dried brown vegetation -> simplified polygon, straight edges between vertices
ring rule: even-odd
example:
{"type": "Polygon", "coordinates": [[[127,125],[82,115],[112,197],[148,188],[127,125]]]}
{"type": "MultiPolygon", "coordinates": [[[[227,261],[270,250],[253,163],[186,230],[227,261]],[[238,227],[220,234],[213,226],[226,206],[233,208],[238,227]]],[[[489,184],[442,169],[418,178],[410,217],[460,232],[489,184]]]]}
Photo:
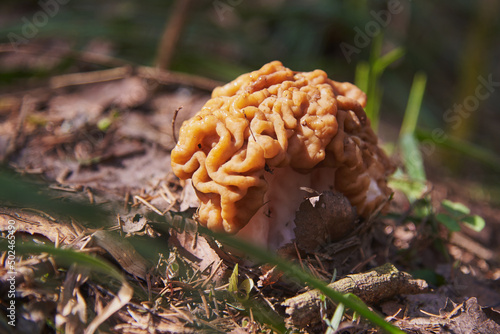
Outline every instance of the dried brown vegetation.
{"type": "MultiPolygon", "coordinates": [[[[46,85],[4,92],[0,96],[0,158],[14,171],[36,177],[43,195],[54,199],[84,201],[111,213],[99,220],[90,222],[71,215],[59,215],[55,208],[28,208],[12,198],[1,197],[0,224],[3,235],[7,237],[9,221],[16,221],[16,240],[18,251],[34,243],[56,247],[89,256],[78,258],[73,253],[30,252],[15,258],[16,274],[17,330],[35,333],[49,333],[59,329],[69,333],[104,331],[122,333],[249,332],[279,330],[287,326],[293,327],[282,303],[306,291],[292,280],[271,267],[259,264],[239,264],[239,283],[250,278],[255,284],[245,301],[245,289],[237,297],[227,289],[237,259],[209,235],[199,232],[196,223],[188,219],[194,210],[187,210],[194,194],[184,191],[184,184],[169,173],[169,154],[174,145],[172,121],[175,112],[181,105],[175,124],[176,130],[208,100],[207,81],[201,78],[180,76],[145,68],[122,67],[95,73],[75,73],[70,76],[53,77],[46,85]],[[92,259],[99,259],[109,270],[102,272],[86,263],[92,259]],[[169,212],[183,209],[184,217],[169,212]],[[63,261],[68,258],[76,261],[72,264],[63,261]]],[[[465,230],[457,233],[451,238],[421,222],[411,222],[411,208],[397,193],[390,210],[400,215],[355,223],[355,232],[317,249],[301,241],[289,248],[281,250],[281,255],[326,282],[369,272],[371,268],[390,262],[407,271],[432,267],[442,281],[428,293],[411,295],[412,289],[397,289],[380,300],[374,295],[366,302],[390,321],[409,333],[431,333],[446,328],[455,329],[474,324],[485,330],[498,329],[499,269],[498,244],[488,236],[499,236],[498,209],[478,206],[490,224],[481,234],[465,230]],[[449,258],[432,246],[438,242],[444,246],[449,258]]],[[[348,322],[352,317],[348,314],[343,329],[352,333],[377,331],[368,324],[348,322]]],[[[460,197],[460,193],[437,181],[433,189],[437,198],[460,197]]],[[[0,269],[2,313],[6,310],[8,266],[0,269]]],[[[325,324],[299,324],[304,332],[325,332],[325,324]]],[[[8,265],[8,253],[2,250],[1,264],[8,265]]],[[[305,215],[312,219],[311,208],[304,208],[305,215]]],[[[323,315],[334,309],[329,305],[323,315]]]]}

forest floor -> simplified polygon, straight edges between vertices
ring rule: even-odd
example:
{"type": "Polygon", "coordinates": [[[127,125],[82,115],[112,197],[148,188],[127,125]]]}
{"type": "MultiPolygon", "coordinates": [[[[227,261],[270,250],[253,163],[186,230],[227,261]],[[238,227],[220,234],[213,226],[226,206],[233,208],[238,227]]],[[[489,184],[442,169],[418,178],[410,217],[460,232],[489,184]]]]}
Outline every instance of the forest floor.
{"type": "MultiPolygon", "coordinates": [[[[288,277],[280,275],[264,264],[246,261],[237,268],[240,281],[251,280],[256,284],[247,291],[243,288],[241,300],[228,295],[230,279],[237,261],[209,236],[179,226],[191,220],[173,218],[183,205],[188,205],[193,200],[171,171],[169,153],[176,143],[172,131],[199,110],[210,97],[210,92],[218,83],[204,78],[164,72],[101,59],[102,66],[88,65],[87,54],[77,54],[81,66],[73,73],[52,76],[48,79],[22,80],[0,91],[0,156],[13,180],[19,180],[20,188],[25,187],[24,175],[37,185],[34,191],[61,203],[76,201],[107,212],[104,220],[88,220],[47,208],[3,196],[0,205],[0,227],[5,237],[9,235],[9,221],[16,224],[16,244],[20,250],[24,244],[53,245],[93,255],[119,269],[122,280],[107,280],[85,265],[59,263],[57,255],[38,251],[16,258],[16,328],[8,325],[8,253],[2,250],[1,289],[1,311],[4,315],[0,330],[37,333],[92,331],[130,333],[230,332],[235,333],[289,329],[320,334],[329,329],[321,316],[305,325],[294,322],[283,302],[307,290],[288,277]]],[[[495,199],[480,191],[481,186],[455,179],[439,167],[428,162],[428,197],[437,213],[444,198],[462,204],[485,219],[486,227],[478,233],[464,226],[452,233],[426,220],[412,221],[412,208],[402,193],[395,193],[389,214],[377,217],[361,232],[315,251],[305,252],[295,247],[282,254],[326,282],[364,273],[389,262],[400,270],[425,279],[428,287],[415,292],[408,287],[371,299],[369,307],[408,333],[492,333],[500,329],[500,209],[495,199]]],[[[70,54],[59,47],[38,52],[35,45],[24,53],[4,54],[0,60],[1,68],[24,68],[36,65],[49,71],[70,54]]],[[[364,321],[352,321],[352,314],[346,313],[340,333],[377,332],[376,328],[364,321]]],[[[326,305],[323,314],[331,315],[326,305]]]]}

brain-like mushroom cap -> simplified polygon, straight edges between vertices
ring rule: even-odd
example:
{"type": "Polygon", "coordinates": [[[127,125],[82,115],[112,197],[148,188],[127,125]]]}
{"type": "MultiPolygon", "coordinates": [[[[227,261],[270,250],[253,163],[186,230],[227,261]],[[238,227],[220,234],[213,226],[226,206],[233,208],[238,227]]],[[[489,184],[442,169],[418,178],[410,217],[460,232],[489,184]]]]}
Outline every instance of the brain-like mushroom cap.
{"type": "Polygon", "coordinates": [[[366,217],[388,198],[390,191],[386,184],[386,176],[394,170],[387,157],[377,145],[377,139],[363,110],[366,100],[365,94],[351,83],[341,83],[328,79],[325,71],[293,72],[278,61],[274,61],[253,72],[241,75],[236,80],[214,90],[211,98],[195,116],[182,124],[179,140],[171,155],[173,171],[181,179],[192,178],[192,183],[200,200],[199,221],[211,230],[235,233],[245,226],[263,204],[268,185],[264,173],[271,173],[274,168],[290,167],[302,173],[308,173],[319,167],[332,167],[331,184],[335,190],[343,193],[357,209],[359,214],[366,217]]]}

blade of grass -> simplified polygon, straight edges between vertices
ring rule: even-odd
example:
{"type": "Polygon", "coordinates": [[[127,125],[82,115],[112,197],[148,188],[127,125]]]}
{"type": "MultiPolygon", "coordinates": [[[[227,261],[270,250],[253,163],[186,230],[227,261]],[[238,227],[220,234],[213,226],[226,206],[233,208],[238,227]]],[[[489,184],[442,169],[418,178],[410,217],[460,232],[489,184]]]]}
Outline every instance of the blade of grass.
{"type": "Polygon", "coordinates": [[[368,90],[369,82],[370,68],[368,63],[366,62],[359,62],[356,67],[355,74],[355,85],[359,88],[364,92],[366,93],[368,90]]]}
{"type": "Polygon", "coordinates": [[[411,181],[418,182],[425,184],[426,180],[426,176],[424,167],[423,160],[421,153],[419,149],[418,142],[412,134],[405,134],[400,137],[399,142],[401,154],[405,170],[411,181]]]}
{"type": "Polygon", "coordinates": [[[424,94],[426,85],[426,81],[427,79],[424,73],[418,72],[414,77],[403,121],[400,131],[400,136],[407,134],[414,134],[415,132],[418,119],[424,94]]]}
{"type": "MultiPolygon", "coordinates": [[[[393,63],[404,55],[404,49],[400,47],[392,50],[383,56],[379,57],[375,62],[372,70],[375,74],[375,77],[373,83],[376,86],[381,76],[387,67],[393,63]]],[[[373,121],[372,122],[374,130],[377,130],[380,118],[380,110],[382,99],[383,94],[383,90],[380,86],[375,88],[374,95],[374,101],[371,112],[373,121]]]]}
{"type": "Polygon", "coordinates": [[[212,235],[219,241],[228,246],[239,250],[252,257],[257,260],[277,266],[278,269],[288,276],[308,285],[312,288],[317,289],[337,303],[343,303],[345,306],[358,313],[373,324],[392,334],[403,334],[404,332],[392,325],[376,314],[368,309],[365,305],[361,305],[357,302],[348,298],[341,293],[331,289],[325,283],[302,270],[297,266],[286,261],[276,255],[256,246],[231,236],[213,233],[203,229],[207,234],[212,235]]]}
{"type": "MultiPolygon", "coordinates": [[[[331,319],[328,324],[328,328],[325,334],[334,334],[338,329],[340,325],[345,312],[345,306],[341,303],[339,303],[331,319]]],[[[348,293],[344,295],[347,298],[352,299],[357,302],[361,305],[364,304],[362,300],[358,297],[352,293],[348,293]]],[[[356,321],[358,317],[357,313],[355,311],[352,318],[352,321],[356,321]]]]}
{"type": "MultiPolygon", "coordinates": [[[[276,255],[256,246],[230,236],[214,233],[205,228],[199,227],[199,232],[213,237],[225,244],[241,251],[260,261],[275,265],[285,274],[320,291],[329,298],[338,303],[342,303],[347,307],[358,313],[373,324],[392,334],[400,334],[405,333],[389,323],[382,318],[368,309],[365,305],[361,305],[353,300],[346,298],[343,294],[329,288],[326,283],[316,278],[299,267],[284,260],[276,255]]],[[[103,260],[73,250],[57,248],[51,246],[30,244],[19,244],[16,248],[20,254],[39,253],[46,252],[56,257],[57,262],[70,265],[76,263],[117,279],[122,282],[126,283],[125,279],[118,270],[103,260]]],[[[100,211],[95,207],[88,207],[89,214],[94,214],[100,211]]],[[[57,208],[60,208],[60,204],[53,200],[49,199],[47,201],[57,208]]],[[[2,248],[4,242],[0,241],[2,248]]]]}
{"type": "Polygon", "coordinates": [[[426,75],[422,73],[417,73],[414,78],[409,97],[408,102],[400,132],[399,139],[399,147],[405,170],[411,181],[415,182],[412,187],[412,191],[406,193],[411,202],[417,200],[426,189],[426,175],[422,156],[415,136],[415,132],[425,90],[426,82],[426,75]]]}
{"type": "MultiPolygon", "coordinates": [[[[276,311],[272,309],[264,303],[257,300],[248,300],[242,302],[246,310],[251,310],[251,314],[253,315],[254,319],[264,324],[275,332],[281,334],[288,333],[286,327],[285,322],[283,317],[279,315],[276,311]]],[[[250,312],[248,312],[249,317],[250,316],[250,312]]]]}
{"type": "Polygon", "coordinates": [[[384,37],[382,32],[374,37],[371,50],[370,51],[370,56],[369,60],[370,68],[373,74],[375,75],[379,74],[373,70],[376,68],[376,64],[380,57],[382,49],[383,39],[384,37]]]}
{"type": "Polygon", "coordinates": [[[421,141],[426,140],[430,140],[437,145],[457,152],[468,156],[488,166],[496,171],[500,171],[500,157],[492,151],[485,148],[466,141],[449,136],[440,137],[439,141],[435,141],[435,136],[429,131],[418,129],[415,131],[417,138],[421,141]]]}
{"type": "Polygon", "coordinates": [[[370,54],[369,64],[367,65],[363,63],[357,68],[356,75],[356,83],[361,83],[361,89],[367,93],[367,101],[365,111],[372,124],[372,128],[377,132],[380,117],[379,113],[382,99],[383,92],[381,88],[378,84],[380,78],[386,68],[404,55],[404,48],[397,48],[392,50],[383,56],[381,56],[381,53],[383,41],[383,34],[379,34],[374,38],[370,54]]]}
{"type": "MultiPolygon", "coordinates": [[[[31,243],[23,243],[16,245],[16,251],[21,255],[37,253],[47,253],[54,257],[56,261],[59,265],[65,265],[69,267],[76,264],[84,268],[88,268],[92,271],[110,276],[120,282],[121,286],[115,297],[99,313],[88,325],[84,332],[86,334],[92,334],[98,330],[99,326],[113,314],[120,309],[130,301],[133,295],[133,289],[128,283],[125,278],[115,267],[103,260],[71,249],[64,249],[46,245],[39,245],[31,243]]],[[[0,245],[4,242],[1,240],[0,245]]]]}
{"type": "Polygon", "coordinates": [[[25,207],[34,208],[49,212],[54,211],[61,215],[67,215],[90,222],[100,221],[108,214],[101,208],[80,202],[70,201],[65,201],[52,199],[47,190],[47,187],[35,183],[27,177],[24,177],[0,166],[0,204],[17,205],[25,207]]]}
{"type": "Polygon", "coordinates": [[[325,334],[334,334],[334,333],[339,327],[345,312],[345,307],[343,303],[339,303],[336,308],[334,313],[330,321],[329,326],[325,334]]]}
{"type": "Polygon", "coordinates": [[[44,245],[40,245],[32,243],[24,243],[16,245],[16,252],[20,255],[47,253],[55,257],[57,263],[60,264],[69,266],[73,264],[78,264],[99,273],[111,276],[121,282],[125,282],[125,279],[121,273],[113,266],[109,263],[96,257],[70,249],[57,248],[52,246],[44,245]]]}
{"type": "MultiPolygon", "coordinates": [[[[391,334],[403,334],[403,331],[387,322],[382,318],[367,308],[367,306],[347,297],[343,294],[328,287],[326,283],[316,278],[299,267],[285,260],[277,255],[257,246],[236,238],[234,236],[213,232],[202,226],[198,225],[197,232],[212,237],[229,247],[237,250],[244,254],[246,254],[250,257],[261,262],[274,265],[287,276],[320,291],[326,296],[337,303],[342,303],[347,307],[377,326],[391,334]]],[[[171,213],[170,215],[165,217],[168,225],[171,225],[176,218],[181,216],[175,213],[171,213]]],[[[186,219],[182,217],[182,219],[186,225],[194,222],[190,219],[186,219]]]]}
{"type": "Polygon", "coordinates": [[[374,65],[374,70],[377,75],[381,75],[385,69],[397,60],[404,56],[405,52],[403,48],[402,47],[398,47],[398,48],[392,50],[383,56],[382,56],[378,59],[377,60],[374,65]]]}

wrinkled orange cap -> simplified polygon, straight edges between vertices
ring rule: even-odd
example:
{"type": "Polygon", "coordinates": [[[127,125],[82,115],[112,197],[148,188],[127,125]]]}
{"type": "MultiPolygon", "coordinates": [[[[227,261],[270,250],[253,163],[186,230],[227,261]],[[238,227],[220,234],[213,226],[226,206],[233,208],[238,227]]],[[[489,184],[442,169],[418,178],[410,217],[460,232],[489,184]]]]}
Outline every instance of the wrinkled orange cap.
{"type": "Polygon", "coordinates": [[[235,233],[244,227],[262,205],[268,187],[264,174],[275,168],[290,167],[302,173],[308,173],[318,167],[333,167],[332,182],[335,190],[343,193],[357,209],[359,214],[366,217],[385,201],[391,192],[386,183],[386,176],[393,171],[393,167],[386,155],[377,145],[377,138],[371,128],[363,108],[366,102],[366,95],[351,83],[341,83],[328,79],[325,71],[293,72],[278,61],[273,61],[256,71],[242,75],[235,80],[213,91],[212,97],[194,117],[184,122],[181,128],[178,142],[171,154],[173,171],[181,179],[191,178],[200,202],[199,221],[211,230],[235,233]]]}

